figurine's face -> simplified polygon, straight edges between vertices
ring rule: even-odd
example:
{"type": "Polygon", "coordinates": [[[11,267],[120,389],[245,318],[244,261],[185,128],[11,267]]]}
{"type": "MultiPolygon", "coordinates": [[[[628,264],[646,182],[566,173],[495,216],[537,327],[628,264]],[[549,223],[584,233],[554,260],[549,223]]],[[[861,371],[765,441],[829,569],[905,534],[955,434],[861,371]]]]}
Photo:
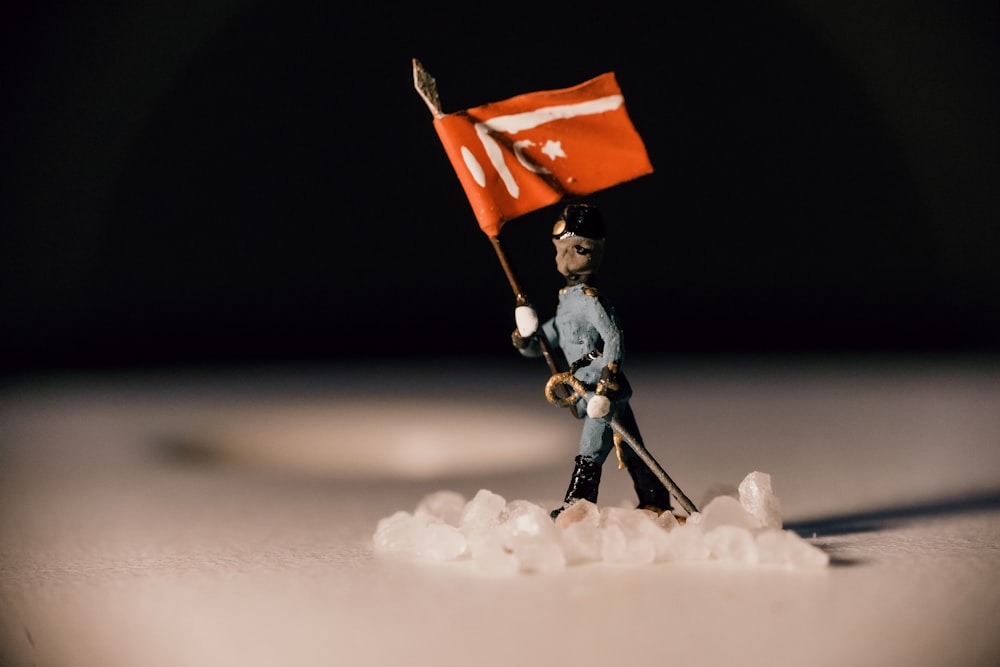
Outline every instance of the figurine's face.
{"type": "Polygon", "coordinates": [[[598,270],[603,257],[604,247],[604,241],[575,236],[569,236],[561,239],[553,239],[556,252],[555,258],[557,270],[566,278],[567,284],[572,285],[586,282],[589,276],[598,270]]]}

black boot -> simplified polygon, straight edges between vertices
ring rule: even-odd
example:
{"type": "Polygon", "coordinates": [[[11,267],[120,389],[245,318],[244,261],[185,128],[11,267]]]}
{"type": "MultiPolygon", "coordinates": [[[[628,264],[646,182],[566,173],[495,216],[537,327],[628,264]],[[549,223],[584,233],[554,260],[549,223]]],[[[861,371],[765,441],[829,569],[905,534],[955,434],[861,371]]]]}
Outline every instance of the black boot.
{"type": "Polygon", "coordinates": [[[589,458],[578,454],[575,459],[575,467],[564,500],[564,506],[552,510],[550,516],[554,519],[569,505],[578,500],[586,500],[596,503],[601,475],[602,466],[589,458]]]}
{"type": "Polygon", "coordinates": [[[648,466],[636,456],[631,456],[626,462],[627,469],[633,481],[634,488],[638,499],[637,509],[644,509],[653,511],[659,514],[672,511],[671,496],[669,492],[648,466]]]}

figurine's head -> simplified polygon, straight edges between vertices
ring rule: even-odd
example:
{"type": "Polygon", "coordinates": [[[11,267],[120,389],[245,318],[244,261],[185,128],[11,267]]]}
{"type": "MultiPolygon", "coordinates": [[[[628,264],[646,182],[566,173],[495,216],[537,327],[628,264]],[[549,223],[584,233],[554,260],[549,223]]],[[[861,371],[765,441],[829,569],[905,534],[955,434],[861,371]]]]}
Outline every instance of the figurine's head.
{"type": "Polygon", "coordinates": [[[601,212],[596,206],[584,204],[569,204],[565,208],[561,217],[554,225],[552,236],[556,252],[556,264],[558,272],[566,278],[567,284],[574,285],[586,282],[599,268],[604,252],[605,235],[601,212]]]}

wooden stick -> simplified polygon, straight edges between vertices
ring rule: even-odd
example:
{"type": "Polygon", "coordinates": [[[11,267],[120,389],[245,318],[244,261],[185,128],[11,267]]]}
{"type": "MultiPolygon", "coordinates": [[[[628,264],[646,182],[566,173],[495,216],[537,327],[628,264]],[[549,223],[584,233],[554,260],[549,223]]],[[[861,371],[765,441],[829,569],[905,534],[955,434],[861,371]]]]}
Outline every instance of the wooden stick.
{"type": "MultiPolygon", "coordinates": [[[[521,287],[516,275],[498,236],[489,236],[490,240],[514,294],[517,306],[531,306],[521,287]]],[[[540,332],[536,337],[539,347],[551,374],[556,374],[560,372],[549,343],[544,334],[540,332]]],[[[579,416],[576,405],[569,406],[575,417],[579,416]]],[[[559,387],[556,391],[563,393],[565,388],[559,387]]]]}

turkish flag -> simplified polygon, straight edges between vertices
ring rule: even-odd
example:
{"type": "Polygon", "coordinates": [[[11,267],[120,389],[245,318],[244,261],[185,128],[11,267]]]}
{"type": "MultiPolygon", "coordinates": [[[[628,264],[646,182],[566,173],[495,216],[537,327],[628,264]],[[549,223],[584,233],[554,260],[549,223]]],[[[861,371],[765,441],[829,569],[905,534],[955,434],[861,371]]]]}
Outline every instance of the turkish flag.
{"type": "Polygon", "coordinates": [[[490,237],[496,237],[506,221],[556,202],[565,197],[586,195],[653,172],[644,144],[627,114],[623,96],[613,73],[608,72],[571,88],[530,93],[435,118],[434,125],[483,231],[490,237]]]}

